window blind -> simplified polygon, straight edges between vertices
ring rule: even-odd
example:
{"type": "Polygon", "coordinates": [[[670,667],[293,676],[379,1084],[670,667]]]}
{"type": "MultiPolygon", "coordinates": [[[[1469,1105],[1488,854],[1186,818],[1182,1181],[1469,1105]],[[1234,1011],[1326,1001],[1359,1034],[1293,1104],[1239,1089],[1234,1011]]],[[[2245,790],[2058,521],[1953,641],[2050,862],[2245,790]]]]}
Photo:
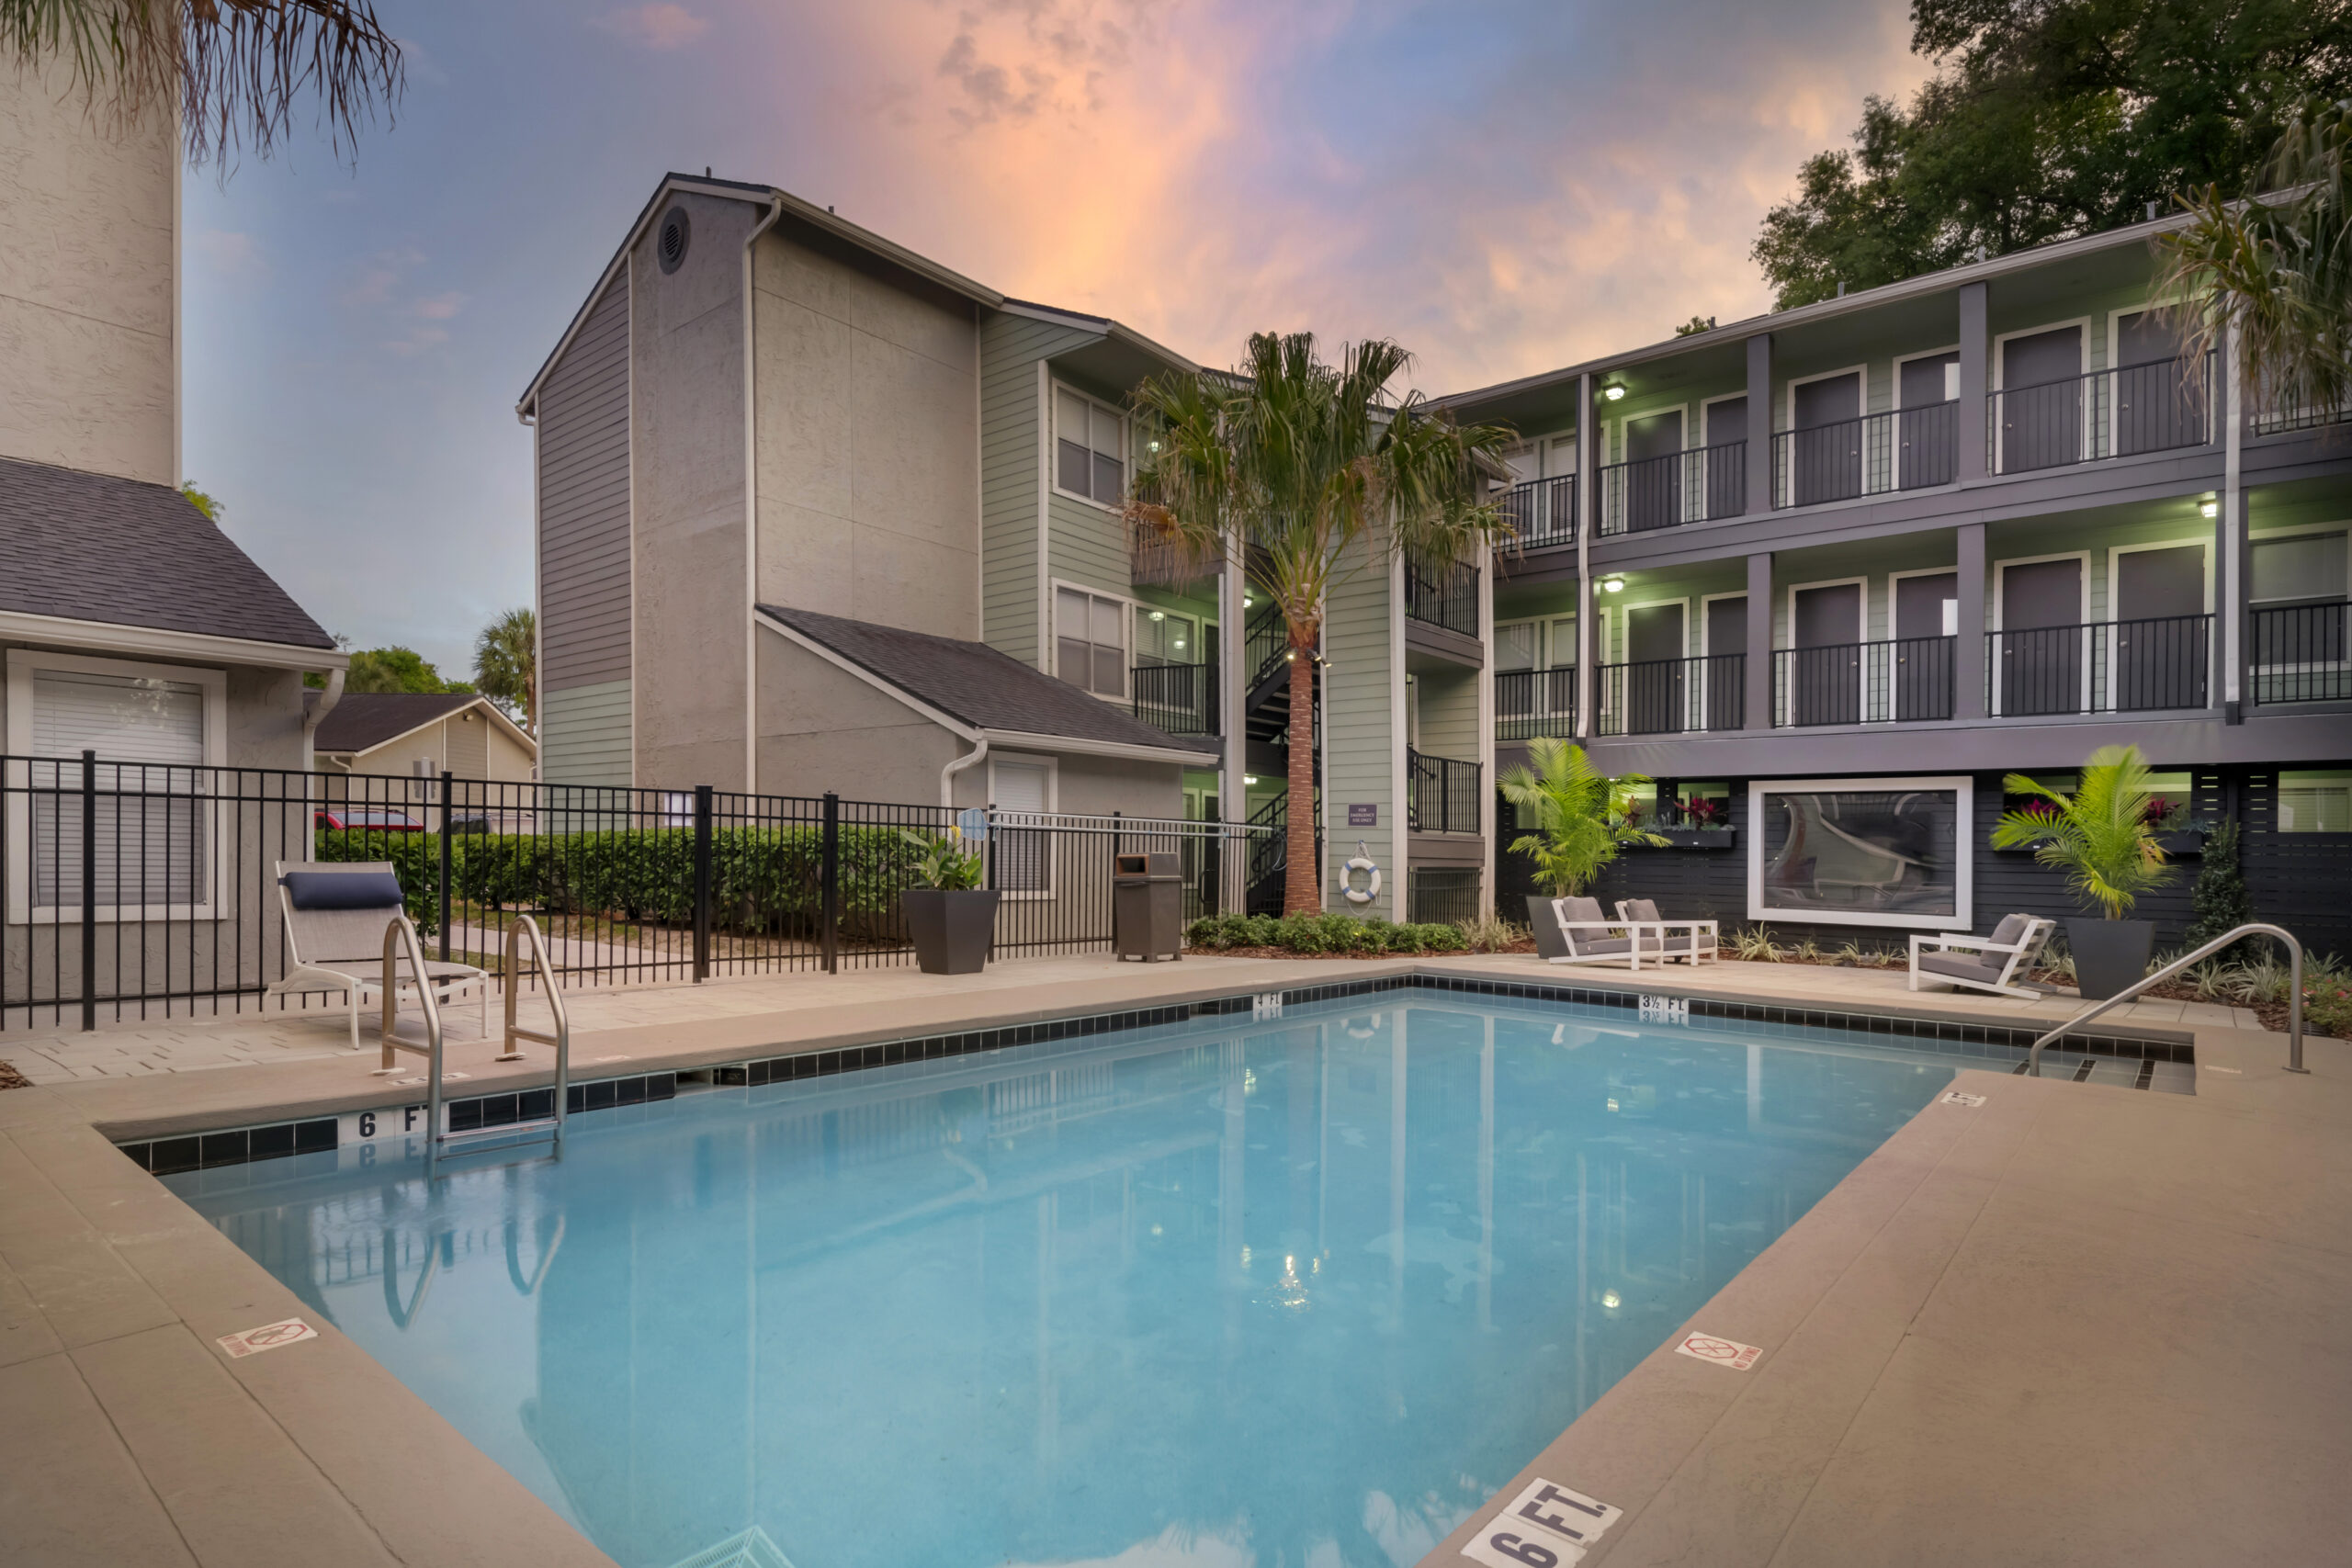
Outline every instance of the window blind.
{"type": "Polygon", "coordinates": [[[32,747],[39,761],[32,764],[32,901],[37,908],[57,909],[82,906],[83,811],[80,753],[87,749],[99,754],[94,818],[97,904],[119,907],[198,903],[207,882],[206,804],[201,798],[205,720],[203,687],[194,683],[76,671],[38,670],[30,682],[32,747]]]}

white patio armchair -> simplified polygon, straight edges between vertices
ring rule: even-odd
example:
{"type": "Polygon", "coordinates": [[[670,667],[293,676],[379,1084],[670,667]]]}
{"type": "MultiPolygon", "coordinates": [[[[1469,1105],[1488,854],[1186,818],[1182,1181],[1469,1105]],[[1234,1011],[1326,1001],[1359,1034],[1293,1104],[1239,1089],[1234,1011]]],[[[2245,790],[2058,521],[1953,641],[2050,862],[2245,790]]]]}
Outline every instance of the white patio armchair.
{"type": "Polygon", "coordinates": [[[1547,957],[1547,963],[1565,964],[1623,964],[1636,971],[1645,953],[1656,960],[1662,953],[1660,938],[1653,933],[1637,937],[1625,931],[1626,921],[1606,918],[1598,900],[1589,897],[1570,897],[1554,899],[1549,907],[1566,951],[1563,954],[1547,957]]]}
{"type": "MultiPolygon", "coordinates": [[[[384,951],[387,927],[404,907],[399,884],[390,862],[312,863],[280,861],[274,865],[289,953],[289,968],[284,978],[268,987],[267,996],[342,991],[348,998],[351,1050],[360,1050],[358,1021],[361,1007],[382,999],[385,976],[384,951]]],[[[469,990],[479,995],[482,1036],[488,1038],[489,975],[479,966],[426,959],[424,980],[444,1008],[469,990]]],[[[398,960],[393,983],[395,1002],[417,997],[417,980],[403,955],[398,960]]]]}
{"type": "Polygon", "coordinates": [[[1622,922],[1632,934],[1648,933],[1657,938],[1655,948],[1645,942],[1644,952],[1654,952],[1661,963],[1679,959],[1695,966],[1703,958],[1711,962],[1717,959],[1718,922],[1712,920],[1668,920],[1663,918],[1655,900],[1646,899],[1619,900],[1615,908],[1622,922]]]}
{"type": "Polygon", "coordinates": [[[2044,993],[2018,982],[2028,974],[2056,927],[2053,919],[2015,913],[2004,917],[1988,936],[1913,934],[1909,940],[1909,989],[1918,991],[1922,978],[2022,999],[2039,999],[2044,993]]]}

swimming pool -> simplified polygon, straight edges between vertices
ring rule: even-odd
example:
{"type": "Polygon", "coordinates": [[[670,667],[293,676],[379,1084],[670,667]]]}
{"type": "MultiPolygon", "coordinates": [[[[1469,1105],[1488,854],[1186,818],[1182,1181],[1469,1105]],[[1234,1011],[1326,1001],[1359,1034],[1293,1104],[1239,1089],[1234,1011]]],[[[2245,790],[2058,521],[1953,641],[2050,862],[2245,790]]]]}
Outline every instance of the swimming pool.
{"type": "Polygon", "coordinates": [[[1337,1568],[1413,1562],[1946,1085],[1960,1063],[1827,1029],[1764,1035],[1644,1021],[1632,1010],[1408,990],[1314,1004],[1258,1022],[1233,1014],[1109,1036],[681,1098],[574,1118],[561,1159],[459,1160],[428,1183],[419,1145],[390,1142],[162,1179],[627,1568],[786,1561],[799,1567],[1118,1562],[1124,1568],[1337,1568]]]}

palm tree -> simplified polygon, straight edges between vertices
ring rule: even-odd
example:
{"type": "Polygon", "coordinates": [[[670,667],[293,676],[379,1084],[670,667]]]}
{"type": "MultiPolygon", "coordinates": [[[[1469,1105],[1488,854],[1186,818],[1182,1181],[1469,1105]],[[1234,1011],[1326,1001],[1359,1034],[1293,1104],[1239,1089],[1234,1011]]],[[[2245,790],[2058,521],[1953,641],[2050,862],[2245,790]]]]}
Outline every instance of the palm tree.
{"type": "Polygon", "coordinates": [[[478,636],[475,648],[475,684],[479,691],[507,707],[520,710],[525,728],[536,738],[537,633],[535,611],[526,606],[510,610],[488,624],[478,636]]]}
{"type": "Polygon", "coordinates": [[[1634,844],[1666,845],[1669,840],[1633,824],[1632,797],[1634,787],[1651,781],[1638,773],[1611,778],[1593,770],[1582,748],[1555,738],[1537,738],[1528,742],[1528,764],[1516,767],[1499,780],[1500,792],[1534,830],[1515,840],[1510,849],[1534,861],[1536,880],[1557,897],[1581,894],[1624,846],[1634,844]]]}
{"type": "Polygon", "coordinates": [[[1388,386],[1410,366],[1410,355],[1390,340],[1343,345],[1334,365],[1319,358],[1313,333],[1253,333],[1237,371],[1171,375],[1147,381],[1135,395],[1145,432],[1128,521],[1193,559],[1209,563],[1238,554],[1250,581],[1283,615],[1291,663],[1284,912],[1313,912],[1321,905],[1315,847],[1313,668],[1329,592],[1351,571],[1402,557],[1425,570],[1449,570],[1508,527],[1485,494],[1509,434],[1498,426],[1463,427],[1427,407],[1417,390],[1392,397],[1388,386]]]}
{"type": "Polygon", "coordinates": [[[2177,197],[2190,216],[2186,227],[2158,238],[2159,296],[2177,295],[2186,356],[2193,367],[2202,367],[2230,319],[2237,324],[2241,386],[2255,412],[2268,413],[2338,411],[2352,403],[2352,100],[2302,109],[2291,117],[2251,191],[2226,194],[2212,186],[2177,197]]]}
{"type": "Polygon", "coordinates": [[[136,120],[153,106],[175,102],[190,160],[199,165],[245,151],[265,158],[288,134],[295,101],[314,93],[338,152],[356,141],[358,124],[382,107],[388,123],[403,85],[401,47],[378,21],[370,0],[0,0],[0,57],[36,73],[61,60],[93,110],[119,123],[136,120]]]}
{"type": "Polygon", "coordinates": [[[2176,874],[2154,835],[2164,812],[2149,786],[2150,769],[2137,746],[2109,747],[2098,749],[2086,762],[2071,797],[2021,774],[2007,774],[2003,788],[2010,795],[2030,797],[2028,807],[2002,814],[1990,840],[1996,849],[2033,849],[2036,860],[2064,871],[2071,889],[2086,904],[2098,904],[2108,920],[2124,919],[2141,894],[2167,882],[2176,874]]]}

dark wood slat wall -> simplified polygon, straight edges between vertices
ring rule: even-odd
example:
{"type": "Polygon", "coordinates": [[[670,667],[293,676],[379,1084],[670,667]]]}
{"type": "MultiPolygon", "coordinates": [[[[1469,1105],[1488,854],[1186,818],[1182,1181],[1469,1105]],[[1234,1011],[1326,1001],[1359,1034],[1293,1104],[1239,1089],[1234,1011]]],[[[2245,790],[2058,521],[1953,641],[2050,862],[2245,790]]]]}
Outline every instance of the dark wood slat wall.
{"type": "MultiPolygon", "coordinates": [[[[2207,823],[2235,818],[2241,828],[2241,860],[2256,919],[2283,924],[2303,940],[2309,951],[2352,956],[2352,834],[2280,834],[2276,824],[2276,771],[2204,770],[2193,776],[2192,818],[2207,823]]],[[[1737,831],[1737,846],[1729,850],[1639,849],[1626,851],[1604,874],[1596,891],[1607,908],[1625,897],[1654,897],[1668,919],[1716,919],[1727,930],[1746,924],[1749,819],[1746,781],[1732,781],[1731,818],[1737,831]]],[[[2061,919],[2085,914],[2067,891],[2062,874],[2024,852],[1994,851],[1988,840],[2001,801],[2001,773],[1975,774],[1974,925],[1982,932],[2012,910],[2061,919]]],[[[2192,887],[2201,860],[2181,855],[2179,879],[2140,900],[2139,914],[2156,921],[2158,947],[2177,946],[2192,919],[2192,887]]],[[[1498,817],[1497,883],[1499,910],[1510,919],[1525,919],[1524,897],[1536,891],[1528,861],[1507,849],[1517,835],[1506,803],[1498,817]]],[[[1809,938],[1832,950],[1849,942],[1899,948],[1905,933],[1899,929],[1819,925],[1776,919],[1767,922],[1784,945],[1809,938]]]]}

